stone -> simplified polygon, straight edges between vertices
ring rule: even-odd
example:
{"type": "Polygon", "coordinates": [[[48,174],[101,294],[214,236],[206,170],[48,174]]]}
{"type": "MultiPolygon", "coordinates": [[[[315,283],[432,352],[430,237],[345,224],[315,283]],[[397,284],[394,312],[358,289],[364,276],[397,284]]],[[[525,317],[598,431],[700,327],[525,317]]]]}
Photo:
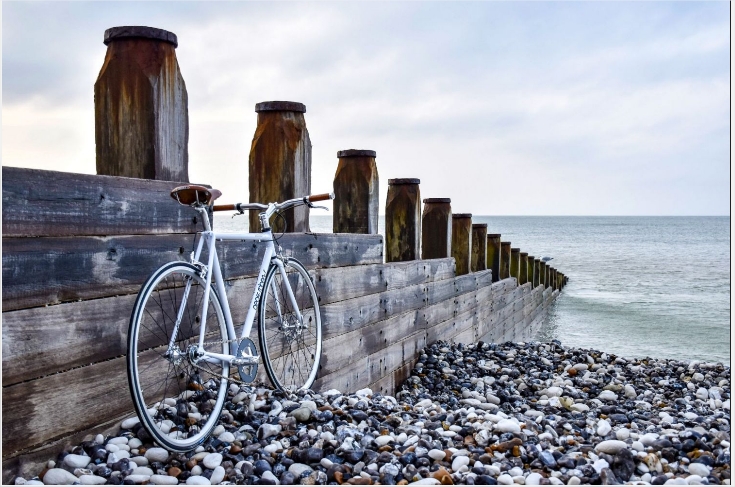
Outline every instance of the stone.
{"type": "Polygon", "coordinates": [[[689,473],[694,475],[698,475],[701,477],[705,477],[709,476],[711,469],[712,468],[701,463],[695,463],[697,462],[689,464],[689,473]]]}
{"type": "Polygon", "coordinates": [[[78,481],[83,485],[101,485],[107,483],[107,479],[103,477],[95,475],[83,475],[78,478],[78,481]]]}
{"type": "Polygon", "coordinates": [[[495,430],[506,433],[520,433],[521,431],[520,425],[514,421],[509,419],[503,419],[495,425],[495,430]]]}
{"type": "Polygon", "coordinates": [[[604,419],[600,419],[602,420],[598,421],[597,428],[597,433],[598,435],[603,437],[610,433],[611,429],[612,429],[610,423],[604,419]]]}
{"type": "MultiPolygon", "coordinates": [[[[179,481],[176,476],[168,475],[159,475],[158,474],[150,476],[150,483],[157,485],[178,485],[179,481]]],[[[173,466],[169,471],[173,470],[173,466]]]]}
{"type": "Polygon", "coordinates": [[[136,426],[140,424],[140,423],[139,417],[135,416],[122,421],[120,427],[122,429],[132,429],[136,427],[136,426]]]}
{"type": "Polygon", "coordinates": [[[268,423],[264,423],[258,428],[257,435],[258,439],[263,439],[268,438],[272,436],[278,435],[282,430],[282,426],[278,424],[274,425],[268,423]]]}
{"type": "Polygon", "coordinates": [[[78,481],[78,478],[71,473],[63,469],[57,468],[52,468],[47,471],[44,475],[42,479],[45,485],[69,485],[73,484],[78,481]]]}
{"type": "Polygon", "coordinates": [[[205,477],[198,475],[193,475],[188,478],[187,477],[186,484],[189,485],[211,485],[211,484],[210,480],[205,477]]]}
{"type": "Polygon", "coordinates": [[[289,415],[294,417],[298,421],[303,423],[308,422],[311,417],[312,413],[311,409],[307,407],[300,407],[290,412],[289,415]]]}
{"type": "Polygon", "coordinates": [[[151,462],[158,462],[165,463],[168,459],[170,454],[167,450],[158,447],[154,447],[146,450],[144,457],[151,462]]]}
{"type": "Polygon", "coordinates": [[[595,450],[601,452],[613,455],[618,453],[621,450],[627,447],[627,445],[624,441],[616,440],[606,440],[599,443],[595,446],[595,450]]]}
{"type": "Polygon", "coordinates": [[[525,485],[541,485],[540,482],[543,477],[538,473],[536,472],[531,472],[525,479],[525,485]]]}
{"type": "Polygon", "coordinates": [[[209,469],[213,469],[219,466],[222,462],[223,458],[222,454],[218,453],[210,453],[203,458],[202,462],[205,467],[209,469]]]}
{"type": "Polygon", "coordinates": [[[85,455],[68,454],[70,455],[65,456],[63,462],[66,465],[72,468],[83,468],[88,466],[91,462],[91,458],[85,455]]]}
{"type": "Polygon", "coordinates": [[[210,478],[210,482],[214,485],[221,483],[224,479],[226,474],[225,470],[221,465],[214,468],[210,478]]]}
{"type": "Polygon", "coordinates": [[[452,462],[451,468],[455,472],[459,471],[459,469],[470,464],[470,460],[467,456],[463,456],[461,455],[456,457],[455,457],[452,462]]]}

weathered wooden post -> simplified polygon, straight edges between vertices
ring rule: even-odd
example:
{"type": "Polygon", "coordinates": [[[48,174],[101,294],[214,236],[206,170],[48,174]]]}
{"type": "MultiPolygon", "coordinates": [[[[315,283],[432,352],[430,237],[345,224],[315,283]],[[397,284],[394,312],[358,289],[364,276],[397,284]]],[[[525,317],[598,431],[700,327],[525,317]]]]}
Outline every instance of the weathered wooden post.
{"type": "Polygon", "coordinates": [[[539,259],[534,259],[534,265],[533,284],[534,288],[539,286],[542,282],[541,275],[541,260],[539,259]]]}
{"type": "Polygon", "coordinates": [[[492,281],[496,282],[500,280],[500,268],[501,246],[500,244],[501,234],[487,234],[487,268],[492,269],[492,281]]]}
{"type": "Polygon", "coordinates": [[[370,150],[360,150],[350,149],[337,152],[339,160],[333,184],[335,197],[333,209],[333,233],[341,233],[378,234],[379,186],[378,172],[375,159],[377,152],[370,150]]]}
{"type": "Polygon", "coordinates": [[[549,285],[548,273],[548,269],[549,267],[547,262],[543,261],[542,260],[541,278],[541,282],[546,289],[549,285]]]}
{"type": "MultiPolygon", "coordinates": [[[[249,183],[250,201],[263,203],[276,202],[309,195],[311,191],[311,173],[312,147],[304,116],[306,106],[298,102],[280,101],[269,101],[256,104],[257,124],[251,147],[249,158],[249,183]]],[[[308,207],[304,205],[284,211],[285,227],[282,219],[274,216],[271,223],[274,232],[309,232],[309,214],[308,207]]],[[[250,231],[259,231],[260,227],[257,212],[249,212],[250,231]]]]}
{"type": "Polygon", "coordinates": [[[527,256],[527,278],[526,282],[531,283],[533,287],[534,285],[534,277],[535,261],[534,256],[528,255],[527,256]]]}
{"type": "Polygon", "coordinates": [[[389,184],[386,203],[385,246],[386,262],[392,262],[416,260],[420,258],[421,219],[421,203],[419,185],[421,180],[413,178],[403,178],[399,179],[389,179],[389,184]]]}
{"type": "Polygon", "coordinates": [[[501,251],[500,274],[500,278],[505,279],[510,277],[510,268],[511,246],[511,242],[501,242],[501,251]]]}
{"type": "Polygon", "coordinates": [[[471,247],[472,255],[471,266],[472,272],[475,272],[487,269],[487,224],[480,223],[476,224],[472,224],[472,243],[471,247]]]}
{"type": "Polygon", "coordinates": [[[460,275],[469,274],[471,267],[472,245],[472,214],[466,213],[452,214],[452,256],[454,257],[456,266],[456,275],[460,275]]]}
{"type": "Polygon", "coordinates": [[[519,268],[519,286],[528,282],[528,263],[527,259],[528,253],[526,252],[520,252],[519,257],[520,261],[519,268]]]}
{"type": "Polygon", "coordinates": [[[188,141],[189,135],[187,90],[176,59],[177,36],[162,29],[140,26],[125,26],[106,29],[103,43],[107,45],[105,60],[94,86],[96,166],[97,174],[183,182],[188,182],[188,141]]]}
{"type": "Polygon", "coordinates": [[[551,267],[549,269],[549,285],[554,291],[556,288],[556,283],[555,268],[551,267]]]}
{"type": "Polygon", "coordinates": [[[520,279],[519,275],[520,269],[520,248],[511,248],[510,267],[510,277],[514,277],[518,283],[520,279]]]}
{"type": "Polygon", "coordinates": [[[421,259],[430,259],[451,257],[452,243],[452,223],[451,202],[451,198],[428,198],[423,200],[424,204],[422,218],[421,259]]]}

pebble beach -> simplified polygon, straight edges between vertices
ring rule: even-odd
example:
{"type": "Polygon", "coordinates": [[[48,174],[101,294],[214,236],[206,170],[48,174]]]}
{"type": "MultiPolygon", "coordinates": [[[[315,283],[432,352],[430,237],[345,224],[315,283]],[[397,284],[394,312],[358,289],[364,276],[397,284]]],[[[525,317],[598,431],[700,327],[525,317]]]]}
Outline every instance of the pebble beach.
{"type": "MultiPolygon", "coordinates": [[[[556,341],[548,343],[519,343],[458,345],[438,342],[425,349],[411,373],[393,397],[364,389],[348,395],[336,390],[288,395],[265,387],[230,385],[228,400],[213,435],[201,446],[188,454],[173,454],[153,444],[135,416],[124,421],[115,436],[89,435],[85,441],[53,460],[33,479],[16,478],[15,484],[187,484],[191,485],[230,484],[289,485],[293,484],[538,485],[622,484],[653,485],[730,484],[730,367],[720,363],[692,362],[649,358],[629,359],[591,349],[567,348],[556,341]]],[[[179,399],[178,415],[170,424],[194,426],[211,410],[214,382],[179,399]]]]}

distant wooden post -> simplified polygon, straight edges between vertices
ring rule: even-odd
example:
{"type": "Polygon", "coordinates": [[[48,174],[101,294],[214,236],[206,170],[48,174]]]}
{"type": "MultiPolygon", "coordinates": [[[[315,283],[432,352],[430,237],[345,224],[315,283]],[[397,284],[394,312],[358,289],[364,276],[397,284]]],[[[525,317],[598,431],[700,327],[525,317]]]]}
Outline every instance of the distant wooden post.
{"type": "Polygon", "coordinates": [[[472,252],[471,267],[472,272],[475,272],[487,269],[487,224],[480,223],[476,224],[472,224],[472,243],[471,248],[472,252]]]}
{"type": "Polygon", "coordinates": [[[542,284],[541,271],[541,265],[542,263],[540,259],[534,259],[534,265],[533,284],[534,288],[537,287],[542,284]]]}
{"type": "Polygon", "coordinates": [[[500,269],[501,247],[501,234],[487,234],[487,268],[492,269],[492,279],[494,283],[500,280],[500,269]]]}
{"type": "Polygon", "coordinates": [[[528,262],[527,258],[528,254],[527,252],[520,252],[519,257],[520,261],[519,270],[519,274],[518,281],[519,279],[519,286],[528,282],[528,262]]]}
{"type": "Polygon", "coordinates": [[[422,220],[421,255],[423,259],[430,259],[451,257],[452,235],[452,225],[451,202],[451,198],[428,198],[423,200],[424,205],[423,209],[422,220]]]}
{"type": "Polygon", "coordinates": [[[549,285],[552,289],[556,290],[556,285],[555,268],[551,267],[549,269],[549,285]]]}
{"type": "Polygon", "coordinates": [[[501,242],[501,251],[500,274],[500,278],[505,279],[510,277],[510,269],[511,247],[511,242],[501,242]]]}
{"type": "Polygon", "coordinates": [[[379,188],[378,172],[376,162],[376,152],[371,150],[359,150],[351,149],[339,151],[337,155],[339,161],[333,184],[335,199],[333,205],[333,233],[339,233],[378,234],[379,188]]]}
{"type": "MultiPolygon", "coordinates": [[[[311,172],[312,148],[304,116],[306,108],[302,103],[283,101],[270,101],[256,104],[257,125],[251,146],[249,158],[249,202],[270,203],[309,195],[311,191],[311,172]]],[[[309,232],[309,212],[306,205],[284,211],[285,227],[281,218],[274,216],[270,222],[274,232],[309,232]]],[[[250,231],[260,231],[258,212],[249,212],[250,231]]]]}
{"type": "Polygon", "coordinates": [[[149,179],[188,182],[188,144],[189,132],[187,91],[176,57],[177,38],[175,34],[161,29],[139,26],[125,26],[106,29],[104,39],[107,49],[104,62],[94,86],[96,168],[97,174],[149,179]]]}
{"type": "Polygon", "coordinates": [[[533,288],[534,284],[534,277],[535,261],[534,256],[528,255],[527,256],[527,277],[526,282],[531,283],[533,288]]]}
{"type": "Polygon", "coordinates": [[[405,178],[401,179],[389,179],[389,184],[386,203],[385,246],[386,262],[392,262],[416,260],[420,258],[421,219],[421,203],[419,185],[421,180],[412,178],[405,178]]]}
{"type": "Polygon", "coordinates": [[[510,267],[510,277],[514,277],[519,284],[520,278],[519,274],[520,272],[520,248],[511,248],[510,267]]]}
{"type": "Polygon", "coordinates": [[[472,242],[472,214],[466,213],[458,213],[452,215],[452,255],[455,260],[457,276],[469,273],[471,268],[472,242]]]}
{"type": "Polygon", "coordinates": [[[547,288],[549,284],[548,275],[548,269],[549,267],[547,262],[543,261],[542,260],[541,279],[541,283],[543,284],[544,288],[547,288]]]}

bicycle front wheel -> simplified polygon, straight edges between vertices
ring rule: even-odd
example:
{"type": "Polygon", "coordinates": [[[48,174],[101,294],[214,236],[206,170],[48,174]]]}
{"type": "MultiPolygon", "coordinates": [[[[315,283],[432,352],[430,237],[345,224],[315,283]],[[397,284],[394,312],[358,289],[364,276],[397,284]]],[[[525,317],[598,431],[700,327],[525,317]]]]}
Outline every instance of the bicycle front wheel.
{"type": "Polygon", "coordinates": [[[205,328],[205,351],[229,355],[227,343],[227,328],[219,298],[214,290],[210,290],[205,323],[201,318],[205,284],[197,268],[187,263],[175,262],[163,266],[153,273],[140,291],[132,313],[129,327],[127,364],[129,385],[136,412],[146,430],[157,443],[171,451],[187,452],[204,442],[217,423],[226,398],[230,364],[222,361],[207,361],[198,359],[194,353],[199,344],[200,328],[205,328]]]}
{"type": "Polygon", "coordinates": [[[266,275],[258,312],[259,338],[264,365],[269,378],[276,388],[290,392],[311,387],[317,375],[322,351],[322,340],[321,319],[316,291],[310,276],[301,263],[294,259],[283,259],[285,277],[276,264],[271,265],[266,275]]]}

